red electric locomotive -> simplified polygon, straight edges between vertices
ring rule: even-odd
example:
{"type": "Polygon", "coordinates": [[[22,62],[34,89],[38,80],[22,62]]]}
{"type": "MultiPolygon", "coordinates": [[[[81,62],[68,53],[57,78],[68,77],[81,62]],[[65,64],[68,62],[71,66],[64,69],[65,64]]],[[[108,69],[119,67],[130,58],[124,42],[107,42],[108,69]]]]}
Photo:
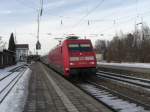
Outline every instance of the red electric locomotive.
{"type": "Polygon", "coordinates": [[[49,59],[49,63],[51,66],[52,67],[62,73],[63,73],[64,76],[69,77],[74,75],[78,75],[80,74],[85,75],[89,75],[87,74],[93,75],[93,73],[96,73],[96,62],[95,51],[94,53],[93,48],[90,40],[86,39],[76,39],[79,37],[74,36],[70,36],[65,40],[61,43],[63,44],[57,46],[56,48],[49,52],[48,59],[49,59]]]}

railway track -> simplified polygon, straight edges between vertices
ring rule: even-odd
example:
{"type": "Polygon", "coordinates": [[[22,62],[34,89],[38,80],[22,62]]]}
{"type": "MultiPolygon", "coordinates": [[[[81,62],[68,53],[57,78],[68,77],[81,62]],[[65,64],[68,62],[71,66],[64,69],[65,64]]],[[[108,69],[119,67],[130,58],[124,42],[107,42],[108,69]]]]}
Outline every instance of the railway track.
{"type": "Polygon", "coordinates": [[[141,87],[143,89],[150,91],[150,80],[140,78],[128,76],[123,75],[109,72],[99,71],[98,71],[96,75],[98,78],[103,78],[109,80],[114,80],[120,82],[125,83],[136,86],[141,87]]]}
{"type": "Polygon", "coordinates": [[[12,69],[12,71],[11,69],[7,75],[1,75],[0,80],[1,81],[13,74],[15,72],[20,70],[26,66],[28,65],[22,65],[20,66],[19,66],[15,68],[12,69]]]}
{"type": "Polygon", "coordinates": [[[3,77],[0,78],[0,87],[1,85],[0,92],[0,105],[2,103],[7,96],[11,91],[15,85],[16,85],[19,80],[23,75],[26,69],[25,70],[26,66],[25,64],[24,66],[16,67],[15,69],[11,70],[11,72],[3,77]]]}
{"type": "Polygon", "coordinates": [[[147,110],[150,110],[150,106],[149,104],[145,104],[136,100],[137,99],[133,99],[120,93],[119,93],[116,91],[109,89],[108,88],[101,85],[96,84],[95,82],[87,81],[85,82],[87,83],[83,83],[76,85],[79,87],[90,95],[94,97],[96,99],[101,102],[106,106],[115,112],[150,112],[147,110]]]}
{"type": "Polygon", "coordinates": [[[100,85],[94,82],[96,81],[91,82],[91,79],[90,81],[86,81],[71,79],[73,80],[68,80],[70,81],[75,85],[88,94],[93,97],[101,103],[105,105],[106,107],[110,109],[114,112],[149,112],[150,108],[150,105],[146,103],[144,103],[124,94],[118,92],[110,89],[104,86],[100,85]]]}

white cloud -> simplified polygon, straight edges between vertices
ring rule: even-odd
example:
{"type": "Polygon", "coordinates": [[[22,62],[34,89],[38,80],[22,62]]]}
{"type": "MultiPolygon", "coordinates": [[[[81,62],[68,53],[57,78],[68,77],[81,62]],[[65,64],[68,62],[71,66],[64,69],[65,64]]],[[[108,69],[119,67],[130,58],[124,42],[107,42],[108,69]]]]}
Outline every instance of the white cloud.
{"type": "Polygon", "coordinates": [[[13,12],[10,10],[2,10],[1,9],[0,14],[11,14],[13,12]]]}

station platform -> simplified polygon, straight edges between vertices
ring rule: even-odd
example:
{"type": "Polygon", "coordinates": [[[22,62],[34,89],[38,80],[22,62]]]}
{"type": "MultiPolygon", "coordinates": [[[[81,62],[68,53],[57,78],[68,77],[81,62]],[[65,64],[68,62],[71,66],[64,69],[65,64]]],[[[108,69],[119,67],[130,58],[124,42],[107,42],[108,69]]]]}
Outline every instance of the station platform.
{"type": "Polygon", "coordinates": [[[44,65],[40,63],[35,63],[31,65],[32,74],[31,75],[29,83],[29,92],[27,100],[24,108],[24,112],[112,112],[108,108],[103,105],[96,100],[79,89],[68,81],[63,78],[53,71],[48,68],[44,65]]]}

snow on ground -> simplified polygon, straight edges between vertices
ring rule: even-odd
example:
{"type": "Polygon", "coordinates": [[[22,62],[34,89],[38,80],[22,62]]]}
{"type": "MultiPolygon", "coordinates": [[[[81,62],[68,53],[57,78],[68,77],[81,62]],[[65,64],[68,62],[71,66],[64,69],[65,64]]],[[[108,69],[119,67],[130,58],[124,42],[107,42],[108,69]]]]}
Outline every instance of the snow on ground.
{"type": "Polygon", "coordinates": [[[25,103],[28,93],[28,83],[31,72],[31,71],[28,67],[27,69],[24,73],[24,74],[14,87],[5,99],[0,105],[0,112],[22,112],[24,107],[25,103]]]}
{"type": "Polygon", "coordinates": [[[15,68],[24,64],[26,64],[24,62],[20,62],[20,63],[15,64],[17,65],[12,65],[12,66],[1,69],[0,70],[0,79],[5,76],[9,74],[10,73],[12,73],[9,71],[15,68]]]}
{"type": "Polygon", "coordinates": [[[104,90],[99,89],[92,85],[83,84],[81,85],[83,88],[84,89],[93,95],[98,99],[101,101],[103,101],[103,102],[117,110],[119,111],[117,112],[149,112],[149,110],[146,110],[142,107],[135,104],[119,98],[120,97],[115,96],[112,94],[104,90]]]}
{"type": "Polygon", "coordinates": [[[101,62],[97,62],[98,65],[108,65],[115,66],[128,67],[141,68],[150,68],[150,63],[111,63],[101,62]]]}

